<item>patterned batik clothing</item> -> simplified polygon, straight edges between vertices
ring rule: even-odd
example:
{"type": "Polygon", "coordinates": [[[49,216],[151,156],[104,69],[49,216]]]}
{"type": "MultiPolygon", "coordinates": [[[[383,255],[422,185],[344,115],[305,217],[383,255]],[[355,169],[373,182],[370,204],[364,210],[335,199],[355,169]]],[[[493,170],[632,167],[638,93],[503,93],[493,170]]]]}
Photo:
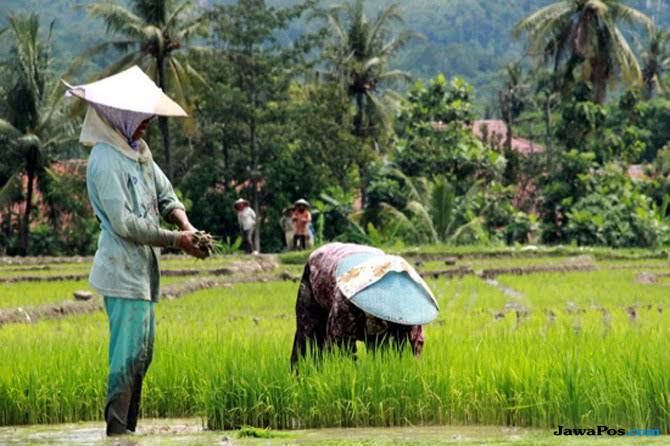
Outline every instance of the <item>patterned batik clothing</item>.
{"type": "Polygon", "coordinates": [[[422,325],[410,326],[396,324],[376,318],[367,314],[350,302],[338,289],[336,283],[336,274],[339,263],[347,256],[359,253],[367,253],[383,256],[384,252],[378,249],[354,244],[330,243],[316,250],[310,256],[304,270],[298,293],[296,305],[296,320],[297,324],[291,360],[292,367],[296,366],[299,359],[307,354],[310,348],[317,354],[325,348],[336,345],[355,354],[356,350],[355,341],[364,341],[368,348],[374,349],[394,342],[400,347],[409,342],[416,356],[420,354],[424,341],[422,325]]]}

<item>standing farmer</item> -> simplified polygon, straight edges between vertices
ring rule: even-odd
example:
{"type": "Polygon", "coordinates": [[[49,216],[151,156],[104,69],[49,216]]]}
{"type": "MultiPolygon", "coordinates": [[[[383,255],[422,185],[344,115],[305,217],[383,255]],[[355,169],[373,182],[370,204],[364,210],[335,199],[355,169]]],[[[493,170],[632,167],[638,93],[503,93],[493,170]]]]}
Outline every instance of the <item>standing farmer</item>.
{"type": "Polygon", "coordinates": [[[169,181],[153,159],[148,146],[141,138],[153,116],[186,116],[184,110],[163,93],[137,66],[123,72],[90,84],[69,88],[67,94],[86,100],[89,105],[80,136],[80,143],[93,147],[87,164],[87,186],[89,199],[102,228],[89,279],[91,286],[103,296],[110,329],[108,395],[104,414],[107,425],[107,435],[119,435],[135,431],[140,410],[142,382],[152,359],[154,331],[154,303],[159,299],[159,259],[161,247],[179,248],[196,257],[203,257],[204,253],[195,247],[192,239],[195,229],[191,224],[169,181]],[[179,227],[181,232],[160,228],[160,216],[179,227]]]}
{"type": "Polygon", "coordinates": [[[285,246],[287,251],[291,251],[293,248],[293,243],[295,228],[292,217],[293,215],[294,209],[293,206],[282,209],[282,216],[279,223],[281,228],[285,246]]]}
{"type": "Polygon", "coordinates": [[[306,249],[309,236],[309,228],[312,218],[309,210],[310,206],[309,202],[303,199],[299,199],[294,204],[294,209],[292,218],[294,225],[294,234],[293,247],[296,249],[306,249]]]}
{"type": "Polygon", "coordinates": [[[436,319],[439,307],[429,288],[415,270],[401,257],[388,255],[378,249],[355,244],[331,243],[321,247],[311,254],[305,267],[296,302],[296,330],[291,358],[291,366],[295,369],[299,360],[312,348],[317,354],[327,347],[338,346],[355,355],[356,351],[356,341],[362,341],[372,350],[394,344],[399,347],[409,344],[417,357],[421,353],[424,341],[422,325],[436,319]]]}
{"type": "Polygon", "coordinates": [[[255,243],[256,213],[251,207],[249,202],[247,200],[240,198],[235,202],[233,206],[236,211],[239,225],[242,232],[245,252],[249,254],[256,252],[255,243]]]}

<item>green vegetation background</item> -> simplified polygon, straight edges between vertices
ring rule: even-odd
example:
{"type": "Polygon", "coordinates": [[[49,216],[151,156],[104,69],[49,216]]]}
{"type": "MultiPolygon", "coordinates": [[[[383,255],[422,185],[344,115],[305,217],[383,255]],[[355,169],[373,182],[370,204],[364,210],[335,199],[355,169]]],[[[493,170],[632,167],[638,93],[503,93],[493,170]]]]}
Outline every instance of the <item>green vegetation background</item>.
{"type": "MultiPolygon", "coordinates": [[[[412,41],[398,56],[395,64],[400,69],[407,70],[420,79],[429,79],[442,72],[447,77],[460,76],[466,78],[475,88],[481,113],[489,114],[488,108],[499,87],[501,70],[509,63],[517,60],[523,43],[514,39],[509,32],[520,20],[539,8],[548,4],[551,0],[408,0],[401,2],[406,28],[419,31],[425,39],[412,41]]],[[[5,25],[7,13],[39,11],[44,24],[56,19],[54,48],[56,60],[65,61],[82,53],[88,48],[105,40],[104,25],[86,14],[85,7],[94,0],[60,0],[47,2],[42,0],[3,0],[0,4],[0,26],[5,25]]],[[[670,26],[670,5],[664,0],[635,0],[627,3],[653,18],[660,27],[670,26]]],[[[396,2],[392,0],[367,0],[366,5],[370,13],[396,2]]],[[[225,4],[235,3],[230,0],[198,0],[200,5],[225,4]]],[[[295,4],[296,0],[268,0],[269,5],[286,6],[295,4]]],[[[112,55],[106,55],[110,60],[99,58],[93,60],[92,64],[100,69],[112,60],[112,55]]],[[[303,31],[304,23],[299,23],[296,28],[283,37],[287,39],[298,35],[303,31]]],[[[321,0],[322,5],[343,3],[336,0],[321,0]]]]}

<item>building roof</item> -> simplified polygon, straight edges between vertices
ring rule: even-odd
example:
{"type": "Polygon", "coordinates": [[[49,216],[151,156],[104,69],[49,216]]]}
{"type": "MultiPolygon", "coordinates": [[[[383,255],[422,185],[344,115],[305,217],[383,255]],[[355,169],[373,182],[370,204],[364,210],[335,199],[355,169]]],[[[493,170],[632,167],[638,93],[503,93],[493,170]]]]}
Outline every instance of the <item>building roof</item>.
{"type": "MultiPolygon", "coordinates": [[[[501,120],[476,120],[472,126],[472,130],[477,137],[495,148],[503,148],[507,140],[508,131],[506,123],[501,120]]],[[[512,141],[512,149],[517,152],[524,154],[540,153],[544,152],[544,147],[529,140],[524,138],[513,136],[512,141]]]]}

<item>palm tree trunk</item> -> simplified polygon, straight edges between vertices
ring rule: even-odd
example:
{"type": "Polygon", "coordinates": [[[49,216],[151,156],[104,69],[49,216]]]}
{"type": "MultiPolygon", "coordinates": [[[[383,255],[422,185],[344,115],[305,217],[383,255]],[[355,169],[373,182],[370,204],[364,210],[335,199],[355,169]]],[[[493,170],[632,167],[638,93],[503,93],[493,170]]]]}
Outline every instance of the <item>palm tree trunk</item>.
{"type": "MultiPolygon", "coordinates": [[[[257,101],[255,76],[255,72],[252,70],[250,86],[250,100],[252,108],[249,123],[249,138],[250,148],[251,168],[250,172],[251,176],[252,192],[252,206],[256,214],[256,226],[254,229],[254,244],[252,251],[260,252],[261,248],[260,243],[260,234],[262,215],[261,216],[260,201],[258,191],[258,180],[260,176],[260,172],[258,167],[257,152],[257,121],[256,117],[257,101]]],[[[249,44],[247,49],[250,59],[253,60],[254,52],[254,44],[249,44]]]]}
{"type": "Polygon", "coordinates": [[[551,155],[553,155],[552,138],[552,127],[551,104],[551,95],[547,94],[545,101],[544,108],[545,134],[545,148],[547,152],[551,155]]]}
{"type": "Polygon", "coordinates": [[[260,252],[260,235],[261,217],[260,204],[258,190],[258,175],[256,162],[257,132],[255,118],[252,118],[250,125],[250,144],[252,156],[251,180],[252,188],[252,206],[256,214],[256,226],[254,232],[254,246],[252,250],[260,252]]]}
{"type": "MultiPolygon", "coordinates": [[[[363,138],[364,136],[363,126],[364,114],[364,95],[360,93],[356,95],[356,114],[354,118],[354,135],[359,138],[363,138]]],[[[362,208],[365,208],[367,204],[367,190],[368,176],[367,161],[365,159],[359,163],[360,187],[362,208]]]]}
{"type": "Polygon", "coordinates": [[[364,103],[364,95],[360,93],[356,95],[356,114],[354,120],[354,126],[355,136],[359,137],[359,138],[363,136],[363,125],[364,103]]]}
{"type": "Polygon", "coordinates": [[[654,62],[650,62],[648,66],[644,68],[643,74],[643,78],[645,89],[645,99],[647,100],[651,99],[654,95],[655,91],[655,87],[654,82],[655,75],[658,69],[654,62]]]}
{"type": "Polygon", "coordinates": [[[594,91],[594,102],[602,106],[605,102],[607,97],[607,84],[608,76],[605,64],[596,58],[591,61],[592,69],[591,81],[594,91]]]}
{"type": "MultiPolygon", "coordinates": [[[[174,172],[173,168],[170,143],[169,126],[167,117],[163,116],[159,116],[159,127],[162,137],[166,166],[166,174],[169,180],[172,181],[174,172]]],[[[163,92],[167,92],[166,78],[165,73],[165,59],[160,57],[157,61],[158,73],[158,85],[163,92]]]]}
{"type": "Polygon", "coordinates": [[[28,152],[26,162],[26,168],[28,179],[27,189],[24,213],[22,220],[20,234],[20,250],[19,254],[23,256],[27,255],[28,251],[30,224],[30,216],[32,208],[32,203],[37,156],[37,149],[31,148],[28,152]]]}

